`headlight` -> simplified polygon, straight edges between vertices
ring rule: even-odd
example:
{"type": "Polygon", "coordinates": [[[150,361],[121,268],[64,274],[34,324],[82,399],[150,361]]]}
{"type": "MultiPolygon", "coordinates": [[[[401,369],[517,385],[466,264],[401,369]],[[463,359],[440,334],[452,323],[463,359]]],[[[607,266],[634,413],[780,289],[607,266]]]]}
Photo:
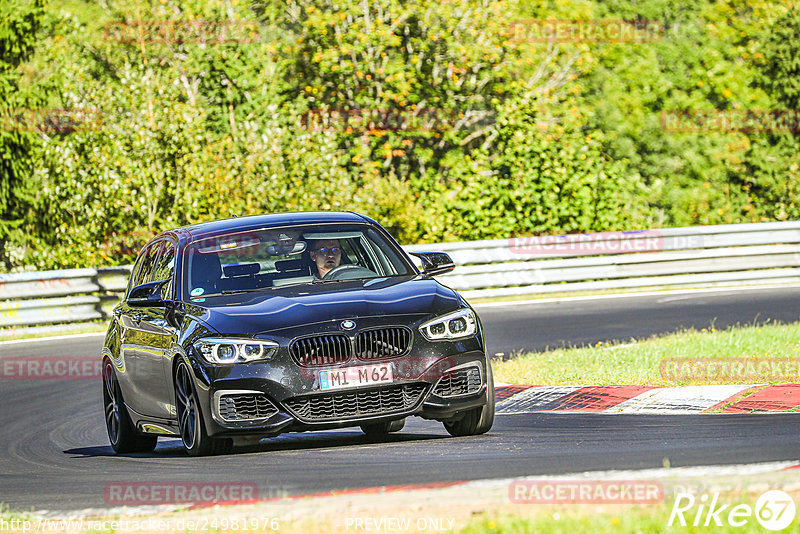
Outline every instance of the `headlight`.
{"type": "Polygon", "coordinates": [[[273,341],[265,340],[214,338],[204,338],[195,343],[196,348],[206,361],[216,364],[225,364],[244,363],[254,361],[268,360],[274,356],[280,344],[273,341]]]}
{"type": "Polygon", "coordinates": [[[475,316],[470,309],[466,308],[430,320],[422,324],[419,328],[420,332],[430,341],[461,338],[473,335],[477,329],[475,316]]]}

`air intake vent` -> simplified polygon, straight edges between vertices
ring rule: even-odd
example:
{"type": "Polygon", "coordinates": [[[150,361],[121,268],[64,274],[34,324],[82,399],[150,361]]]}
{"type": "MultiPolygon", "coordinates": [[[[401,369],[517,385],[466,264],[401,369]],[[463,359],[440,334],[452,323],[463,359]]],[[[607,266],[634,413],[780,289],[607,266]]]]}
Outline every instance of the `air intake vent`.
{"type": "Polygon", "coordinates": [[[278,409],[269,401],[265,395],[256,393],[239,393],[235,394],[224,394],[219,397],[219,413],[221,418],[226,421],[243,421],[265,419],[277,413],[278,409]]]}
{"type": "Polygon", "coordinates": [[[367,417],[405,412],[414,408],[419,402],[427,387],[425,384],[407,384],[387,386],[376,389],[313,395],[293,398],[285,401],[285,405],[302,421],[309,422],[316,422],[367,417]]]}
{"type": "Polygon", "coordinates": [[[376,359],[397,357],[405,354],[409,351],[411,343],[412,335],[409,329],[402,327],[373,329],[360,332],[357,336],[355,345],[357,357],[362,360],[372,360],[376,359]]]}
{"type": "Polygon", "coordinates": [[[302,366],[307,367],[323,366],[345,362],[350,359],[351,349],[350,341],[346,336],[338,334],[309,337],[296,340],[290,345],[290,352],[295,362],[302,366]]]}
{"type": "Polygon", "coordinates": [[[449,397],[465,395],[476,393],[481,389],[481,381],[480,370],[476,367],[469,367],[467,368],[458,370],[444,375],[439,381],[434,389],[434,394],[441,397],[449,397]]]}

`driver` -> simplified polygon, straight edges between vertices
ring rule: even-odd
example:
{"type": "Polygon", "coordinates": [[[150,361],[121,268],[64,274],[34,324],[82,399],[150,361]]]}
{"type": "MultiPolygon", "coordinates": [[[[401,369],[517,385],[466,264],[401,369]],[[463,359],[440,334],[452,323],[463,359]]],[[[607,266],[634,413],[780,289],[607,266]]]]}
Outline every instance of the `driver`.
{"type": "Polygon", "coordinates": [[[325,240],[318,240],[311,243],[310,256],[316,267],[318,272],[318,278],[321,279],[329,272],[341,264],[341,247],[339,241],[335,239],[327,239],[325,240]]]}

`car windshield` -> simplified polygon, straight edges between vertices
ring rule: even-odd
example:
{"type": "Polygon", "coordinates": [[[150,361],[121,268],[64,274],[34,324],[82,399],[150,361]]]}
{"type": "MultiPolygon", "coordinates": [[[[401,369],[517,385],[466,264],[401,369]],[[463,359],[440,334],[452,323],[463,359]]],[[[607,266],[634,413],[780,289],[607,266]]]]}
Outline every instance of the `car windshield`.
{"type": "Polygon", "coordinates": [[[300,226],[240,232],[198,240],[188,245],[184,255],[184,299],[201,299],[209,296],[243,292],[269,290],[287,285],[329,283],[345,280],[378,278],[414,274],[409,264],[381,234],[367,226],[300,226]]]}

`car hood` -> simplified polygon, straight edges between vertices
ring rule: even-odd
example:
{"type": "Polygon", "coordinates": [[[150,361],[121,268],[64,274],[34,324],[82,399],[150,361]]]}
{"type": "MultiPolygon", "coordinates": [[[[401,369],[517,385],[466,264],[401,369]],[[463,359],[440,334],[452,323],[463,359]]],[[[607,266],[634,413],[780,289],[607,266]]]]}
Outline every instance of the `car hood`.
{"type": "Polygon", "coordinates": [[[461,306],[461,300],[455,292],[433,280],[420,277],[395,277],[369,280],[354,280],[328,284],[288,286],[259,293],[243,293],[195,300],[186,307],[187,312],[221,334],[234,335],[254,335],[301,325],[334,320],[353,319],[374,316],[405,315],[434,316],[451,311],[461,306]]]}

